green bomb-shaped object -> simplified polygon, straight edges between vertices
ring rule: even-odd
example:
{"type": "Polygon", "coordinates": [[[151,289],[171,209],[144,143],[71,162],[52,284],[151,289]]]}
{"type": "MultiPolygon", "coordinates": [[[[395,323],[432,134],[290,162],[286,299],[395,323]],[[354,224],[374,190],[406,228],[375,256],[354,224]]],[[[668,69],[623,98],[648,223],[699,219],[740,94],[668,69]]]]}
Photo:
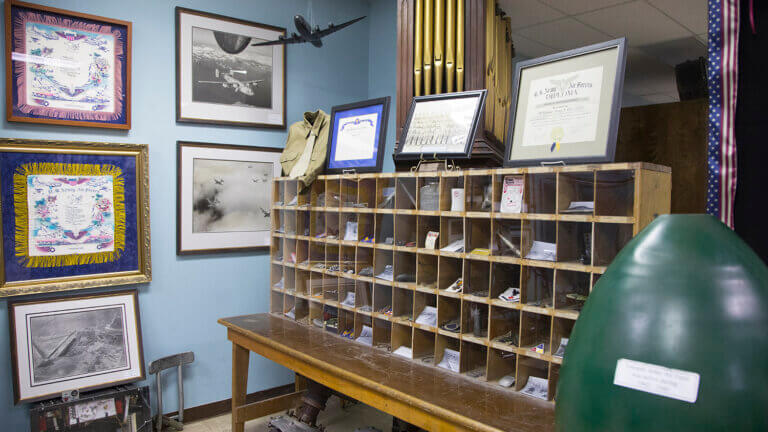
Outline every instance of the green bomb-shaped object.
{"type": "Polygon", "coordinates": [[[584,307],[570,337],[560,375],[556,407],[556,430],[569,432],[622,431],[768,431],[768,269],[756,254],[733,232],[711,215],[665,215],[657,218],[621,251],[595,286],[584,307]]]}

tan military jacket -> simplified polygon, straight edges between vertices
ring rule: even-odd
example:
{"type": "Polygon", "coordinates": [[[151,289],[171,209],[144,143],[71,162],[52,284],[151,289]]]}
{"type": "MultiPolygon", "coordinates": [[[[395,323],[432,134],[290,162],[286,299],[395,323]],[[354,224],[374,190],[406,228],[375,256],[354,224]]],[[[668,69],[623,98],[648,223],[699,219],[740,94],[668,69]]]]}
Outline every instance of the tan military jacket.
{"type": "Polygon", "coordinates": [[[304,112],[303,120],[295,123],[290,126],[285,148],[280,158],[283,173],[293,178],[297,178],[306,186],[310,185],[322,171],[325,164],[330,126],[330,116],[321,110],[313,112],[304,112]]]}

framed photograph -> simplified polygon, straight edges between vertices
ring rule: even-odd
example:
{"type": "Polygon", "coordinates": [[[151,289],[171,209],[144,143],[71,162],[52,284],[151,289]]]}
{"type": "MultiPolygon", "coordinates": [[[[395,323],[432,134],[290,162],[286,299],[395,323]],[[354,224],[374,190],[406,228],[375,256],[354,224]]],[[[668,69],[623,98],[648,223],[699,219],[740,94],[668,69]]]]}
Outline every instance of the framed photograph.
{"type": "Polygon", "coordinates": [[[279,160],[282,149],[278,148],[187,142],[178,141],[177,146],[177,255],[269,250],[271,221],[270,215],[273,178],[280,176],[281,170],[279,160]]]}
{"type": "Polygon", "coordinates": [[[381,172],[383,159],[383,151],[385,147],[390,96],[374,99],[333,107],[331,114],[331,129],[326,162],[326,173],[340,173],[351,170],[358,172],[381,172]]]}
{"type": "Polygon", "coordinates": [[[9,121],[120,129],[131,129],[131,22],[106,18],[11,0],[5,2],[6,45],[6,114],[9,121]]]}
{"type": "Polygon", "coordinates": [[[486,90],[471,91],[414,97],[405,122],[400,139],[394,155],[394,160],[465,159],[469,158],[480,115],[485,102],[486,90]]]}
{"type": "Polygon", "coordinates": [[[250,46],[254,43],[275,40],[287,33],[283,28],[177,7],[176,20],[177,122],[184,122],[259,127],[286,128],[286,62],[284,45],[264,46],[250,46]]]}
{"type": "Polygon", "coordinates": [[[512,100],[504,166],[524,166],[550,162],[564,162],[570,164],[613,161],[618,127],[626,57],[625,42],[624,38],[516,63],[512,100]]]}
{"type": "Polygon", "coordinates": [[[0,245],[0,297],[45,292],[147,282],[151,281],[147,145],[134,144],[0,139],[0,245]]]}
{"type": "Polygon", "coordinates": [[[9,302],[8,306],[11,335],[11,347],[14,377],[14,400],[16,404],[29,402],[61,396],[62,392],[76,389],[82,391],[139,381],[145,378],[138,297],[136,289],[75,297],[61,297],[36,300],[9,302]]]}

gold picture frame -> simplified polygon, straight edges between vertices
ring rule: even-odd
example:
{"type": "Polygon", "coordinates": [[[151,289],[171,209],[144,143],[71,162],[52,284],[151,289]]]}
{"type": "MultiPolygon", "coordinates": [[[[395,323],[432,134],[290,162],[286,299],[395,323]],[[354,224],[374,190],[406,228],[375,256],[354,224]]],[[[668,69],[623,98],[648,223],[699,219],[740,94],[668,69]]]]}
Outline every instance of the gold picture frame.
{"type": "Polygon", "coordinates": [[[148,149],[144,144],[10,139],[0,139],[0,297],[73,290],[149,282],[151,278],[148,149]],[[92,184],[102,185],[98,192],[92,184]]]}

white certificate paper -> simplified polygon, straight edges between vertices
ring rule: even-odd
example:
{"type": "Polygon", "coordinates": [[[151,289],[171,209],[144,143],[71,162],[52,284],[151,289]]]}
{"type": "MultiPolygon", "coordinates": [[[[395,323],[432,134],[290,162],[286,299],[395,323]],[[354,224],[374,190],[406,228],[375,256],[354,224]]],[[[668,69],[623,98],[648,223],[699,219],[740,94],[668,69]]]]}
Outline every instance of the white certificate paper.
{"type": "Polygon", "coordinates": [[[603,66],[596,67],[542,78],[531,81],[524,123],[522,146],[538,146],[542,145],[557,146],[564,144],[595,141],[596,137],[603,72],[603,66]]]}
{"type": "Polygon", "coordinates": [[[375,113],[363,115],[343,118],[339,123],[336,138],[336,147],[334,159],[337,161],[360,160],[373,159],[376,142],[375,137],[378,121],[378,115],[375,113]]]}

